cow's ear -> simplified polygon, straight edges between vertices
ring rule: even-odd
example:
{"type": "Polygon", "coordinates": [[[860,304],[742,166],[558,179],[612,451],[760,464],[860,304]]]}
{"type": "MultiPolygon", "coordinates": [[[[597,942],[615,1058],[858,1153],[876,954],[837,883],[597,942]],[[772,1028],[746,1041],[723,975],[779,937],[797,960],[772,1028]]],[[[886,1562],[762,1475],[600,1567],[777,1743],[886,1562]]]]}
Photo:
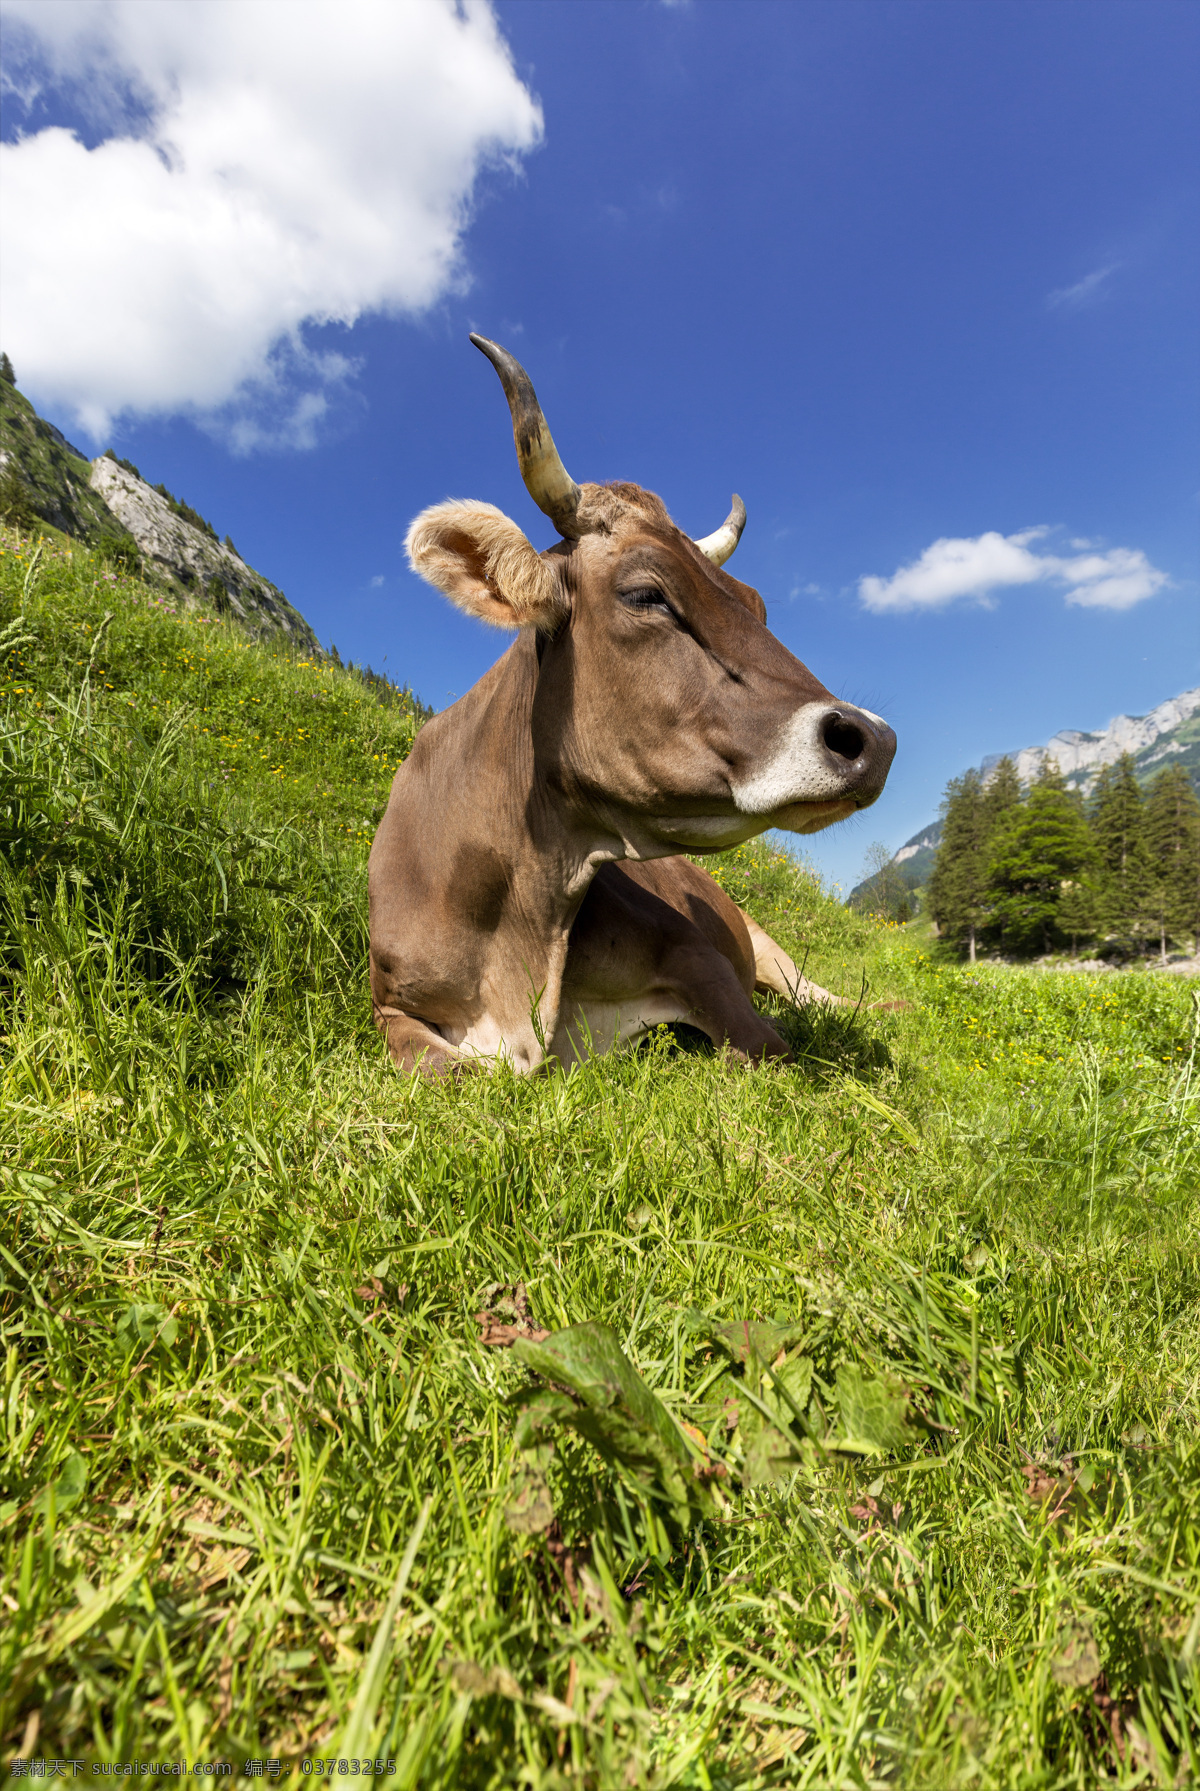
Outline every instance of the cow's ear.
{"type": "Polygon", "coordinates": [[[531,624],[546,632],[554,630],[566,614],[567,600],[555,573],[542,559],[517,525],[492,504],[453,500],[428,508],[414,520],[405,544],[412,569],[443,592],[464,611],[494,625],[514,629],[531,624]]]}

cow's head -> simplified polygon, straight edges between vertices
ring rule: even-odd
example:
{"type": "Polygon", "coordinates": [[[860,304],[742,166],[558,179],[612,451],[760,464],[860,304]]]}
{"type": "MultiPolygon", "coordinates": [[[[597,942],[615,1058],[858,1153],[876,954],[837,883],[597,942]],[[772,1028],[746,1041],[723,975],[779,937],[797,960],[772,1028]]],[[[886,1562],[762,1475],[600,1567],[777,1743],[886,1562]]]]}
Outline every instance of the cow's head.
{"type": "Polygon", "coordinates": [[[895,751],[895,736],[882,718],[832,697],[831,692],[767,630],[761,596],[722,570],[743,529],[746,513],[738,497],[724,526],[697,542],[677,529],[659,498],[635,485],[576,485],[562,464],[525,370],[497,344],[471,336],[499,372],[511,407],[518,456],[528,490],[564,538],[540,555],[515,523],[490,504],[451,501],[427,509],[413,523],[406,543],[412,567],[469,613],[505,628],[532,628],[537,634],[539,669],[531,719],[535,756],[542,775],[575,807],[618,829],[635,856],[722,848],[773,827],[813,833],[877,800],[895,751]]]}

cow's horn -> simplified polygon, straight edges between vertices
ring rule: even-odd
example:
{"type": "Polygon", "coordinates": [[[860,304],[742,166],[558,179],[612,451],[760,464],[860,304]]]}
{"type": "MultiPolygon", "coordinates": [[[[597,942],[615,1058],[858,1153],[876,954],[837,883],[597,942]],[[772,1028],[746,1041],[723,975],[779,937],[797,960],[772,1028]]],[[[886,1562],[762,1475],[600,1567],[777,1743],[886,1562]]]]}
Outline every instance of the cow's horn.
{"type": "Polygon", "coordinates": [[[567,471],[560,458],[528,374],[510,353],[494,342],[472,332],[469,340],[493,363],[504,389],[512,415],[514,436],[521,472],[528,490],[538,507],[553,521],[563,536],[576,538],[582,533],[576,517],[581,491],[567,471]]]}
{"type": "Polygon", "coordinates": [[[734,493],[730,514],[718,530],[694,543],[701,553],[715,565],[719,567],[730,557],[737,546],[746,523],[746,509],[740,497],[734,493]]]}

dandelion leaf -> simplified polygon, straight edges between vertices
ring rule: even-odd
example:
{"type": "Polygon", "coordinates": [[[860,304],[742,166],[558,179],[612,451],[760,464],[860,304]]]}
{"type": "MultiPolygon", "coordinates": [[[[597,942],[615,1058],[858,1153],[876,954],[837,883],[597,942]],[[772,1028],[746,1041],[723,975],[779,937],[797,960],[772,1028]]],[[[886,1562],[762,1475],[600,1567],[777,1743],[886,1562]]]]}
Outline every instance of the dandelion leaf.
{"type": "Polygon", "coordinates": [[[117,1324],[117,1331],[128,1350],[160,1341],[169,1348],[178,1338],[178,1321],[171,1317],[165,1307],[158,1302],[140,1303],[135,1302],[126,1307],[117,1324]]]}
{"type": "Polygon", "coordinates": [[[802,1462],[795,1440],[759,1418],[757,1426],[747,1438],[742,1461],[741,1479],[743,1487],[750,1488],[766,1484],[796,1469],[802,1462]]]}
{"type": "Polygon", "coordinates": [[[844,1364],[837,1370],[837,1390],[842,1433],[829,1439],[832,1448],[860,1454],[881,1454],[902,1447],[913,1440],[914,1432],[908,1417],[908,1393],[897,1383],[881,1377],[869,1377],[854,1365],[844,1364]]]}
{"type": "Polygon", "coordinates": [[[1080,1688],[1093,1684],[1103,1668],[1096,1640],[1089,1625],[1080,1618],[1074,1618],[1059,1632],[1055,1657],[1051,1666],[1052,1677],[1060,1685],[1070,1688],[1080,1688]]]}
{"type": "Polygon", "coordinates": [[[755,1357],[759,1362],[769,1362],[804,1336],[807,1326],[802,1322],[782,1324],[777,1322],[741,1320],[717,1322],[698,1312],[691,1312],[688,1317],[689,1327],[695,1335],[717,1346],[736,1364],[745,1365],[755,1357]]]}
{"type": "MultiPolygon", "coordinates": [[[[71,1451],[63,1460],[56,1478],[52,1483],[56,1511],[60,1514],[75,1505],[86,1491],[88,1476],[87,1466],[83,1457],[76,1451],[71,1451]]],[[[48,1507],[51,1488],[48,1484],[37,1503],[39,1511],[45,1511],[48,1507]]]]}
{"type": "Polygon", "coordinates": [[[541,1388],[522,1395],[523,1402],[516,1428],[515,1440],[518,1448],[524,1451],[535,1451],[561,1425],[570,1421],[577,1408],[577,1403],[572,1395],[547,1388],[541,1388]]]}
{"type": "Polygon", "coordinates": [[[549,1401],[542,1390],[520,1398],[525,1409],[518,1427],[518,1441],[566,1425],[591,1442],[605,1460],[619,1468],[643,1494],[664,1496],[677,1520],[686,1523],[697,1505],[706,1510],[712,1501],[704,1482],[694,1475],[694,1457],[677,1425],[623,1354],[615,1332],[605,1324],[587,1322],[564,1329],[539,1342],[519,1338],[512,1346],[514,1356],[552,1387],[549,1401]]]}
{"type": "Polygon", "coordinates": [[[802,1421],[811,1397],[813,1374],[813,1361],[805,1356],[798,1355],[788,1359],[777,1369],[770,1369],[763,1379],[762,1397],[786,1426],[802,1421]]]}

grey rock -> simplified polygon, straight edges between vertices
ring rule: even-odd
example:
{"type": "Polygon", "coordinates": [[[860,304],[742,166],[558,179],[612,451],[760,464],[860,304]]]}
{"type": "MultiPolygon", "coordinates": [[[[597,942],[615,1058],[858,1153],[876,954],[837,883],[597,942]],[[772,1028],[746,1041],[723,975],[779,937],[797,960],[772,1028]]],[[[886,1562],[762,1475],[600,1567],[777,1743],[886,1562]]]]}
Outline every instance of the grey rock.
{"type": "Polygon", "coordinates": [[[310,626],[277,588],[248,565],[237,553],[175,513],[160,493],[112,459],[104,455],[91,463],[90,485],[136,541],[148,571],[168,580],[185,606],[213,608],[239,623],[252,637],[284,641],[298,650],[321,657],[321,650],[310,626]]]}
{"type": "MultiPolygon", "coordinates": [[[[1089,791],[1100,768],[1114,763],[1126,752],[1147,765],[1186,750],[1176,737],[1178,730],[1200,710],[1200,687],[1195,687],[1166,700],[1145,716],[1135,717],[1121,714],[1113,719],[1105,729],[1094,732],[1063,730],[1045,745],[1026,748],[1010,754],[1023,786],[1034,781],[1045,763],[1054,761],[1069,784],[1089,791]]],[[[981,770],[987,782],[1003,755],[992,755],[984,759],[981,770]]]]}

